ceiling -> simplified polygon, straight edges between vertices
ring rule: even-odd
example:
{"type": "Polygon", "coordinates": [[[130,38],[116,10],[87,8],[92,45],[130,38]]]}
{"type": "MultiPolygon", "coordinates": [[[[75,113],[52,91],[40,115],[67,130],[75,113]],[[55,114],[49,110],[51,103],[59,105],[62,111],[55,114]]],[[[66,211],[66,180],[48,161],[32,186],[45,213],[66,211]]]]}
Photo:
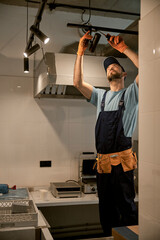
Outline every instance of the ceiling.
{"type": "MultiPolygon", "coordinates": [[[[90,0],[90,7],[93,8],[97,8],[105,10],[106,9],[111,10],[127,12],[136,14],[140,14],[140,0],[97,0],[90,0]]],[[[46,8],[48,8],[50,3],[61,4],[70,5],[82,7],[89,7],[89,0],[48,0],[47,3],[46,8]]],[[[127,15],[111,13],[107,13],[100,11],[91,11],[96,15],[105,15],[109,16],[133,19],[137,19],[138,18],[132,15],[127,15]]],[[[22,6],[26,6],[27,4],[27,0],[0,0],[0,3],[11,5],[22,6]]],[[[42,1],[40,0],[28,0],[28,3],[30,7],[37,8],[38,4],[42,1]]],[[[75,12],[80,10],[78,10],[70,8],[58,7],[59,10],[75,12]]]]}
{"type": "MultiPolygon", "coordinates": [[[[103,16],[115,18],[131,19],[133,22],[127,29],[134,31],[138,31],[138,23],[140,12],[140,0],[97,0],[90,0],[90,8],[96,8],[106,10],[112,10],[113,12],[98,11],[92,10],[91,9],[91,14],[98,16],[103,16]],[[118,13],[115,11],[120,11],[129,13],[131,14],[124,14],[118,13]],[[136,15],[132,15],[131,13],[138,14],[136,15]]],[[[85,7],[89,7],[89,0],[48,0],[46,6],[46,10],[47,8],[50,12],[49,5],[53,3],[56,4],[66,4],[71,5],[78,6],[81,8],[85,7]]],[[[137,35],[127,34],[120,34],[124,39],[125,41],[133,50],[138,51],[138,37],[137,35]]],[[[104,48],[103,44],[98,44],[98,51],[101,52],[103,51],[105,56],[109,55],[113,55],[118,57],[122,57],[121,53],[120,55],[116,50],[110,48],[109,46],[104,48]]],[[[10,5],[23,6],[23,7],[27,5],[27,1],[25,0],[0,0],[0,3],[6,4],[10,5]]],[[[60,6],[55,8],[55,10],[61,11],[72,12],[82,12],[82,9],[77,9],[69,7],[60,7],[60,6]]],[[[31,1],[33,0],[28,0],[28,5],[29,7],[38,8],[41,1],[39,0],[31,1]]],[[[76,42],[70,45],[63,48],[62,52],[67,53],[72,53],[73,45],[79,44],[76,42]]],[[[86,12],[88,11],[87,9],[86,12]]]]}

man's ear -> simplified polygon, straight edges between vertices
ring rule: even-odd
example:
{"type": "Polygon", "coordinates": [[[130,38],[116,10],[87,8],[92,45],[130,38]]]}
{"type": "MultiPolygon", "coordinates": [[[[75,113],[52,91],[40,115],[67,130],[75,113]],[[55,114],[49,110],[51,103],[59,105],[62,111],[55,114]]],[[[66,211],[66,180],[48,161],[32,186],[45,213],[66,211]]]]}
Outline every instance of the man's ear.
{"type": "Polygon", "coordinates": [[[123,72],[123,77],[126,78],[127,77],[127,73],[125,72],[123,72]]]}

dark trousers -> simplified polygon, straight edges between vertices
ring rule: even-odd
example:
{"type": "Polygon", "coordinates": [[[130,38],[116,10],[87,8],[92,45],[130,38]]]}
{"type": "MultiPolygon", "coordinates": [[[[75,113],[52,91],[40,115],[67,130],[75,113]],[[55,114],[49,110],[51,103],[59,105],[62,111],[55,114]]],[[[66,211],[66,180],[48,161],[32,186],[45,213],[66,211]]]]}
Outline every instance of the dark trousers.
{"type": "Polygon", "coordinates": [[[133,225],[138,225],[138,217],[137,210],[136,206],[134,202],[135,195],[134,182],[134,177],[133,170],[125,172],[123,170],[121,164],[116,166],[112,166],[112,170],[111,173],[107,173],[101,174],[97,173],[97,183],[99,202],[99,206],[100,220],[105,236],[111,236],[111,231],[112,227],[126,226],[133,225]]]}

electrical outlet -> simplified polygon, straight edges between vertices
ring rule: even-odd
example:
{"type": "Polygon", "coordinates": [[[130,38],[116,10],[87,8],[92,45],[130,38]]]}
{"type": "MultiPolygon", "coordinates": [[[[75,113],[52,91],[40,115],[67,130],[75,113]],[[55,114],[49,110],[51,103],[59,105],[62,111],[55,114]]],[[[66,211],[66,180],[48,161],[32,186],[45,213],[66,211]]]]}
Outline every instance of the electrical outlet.
{"type": "Polygon", "coordinates": [[[50,160],[42,160],[44,161],[40,161],[40,167],[51,167],[52,163],[52,161],[50,160]]]}

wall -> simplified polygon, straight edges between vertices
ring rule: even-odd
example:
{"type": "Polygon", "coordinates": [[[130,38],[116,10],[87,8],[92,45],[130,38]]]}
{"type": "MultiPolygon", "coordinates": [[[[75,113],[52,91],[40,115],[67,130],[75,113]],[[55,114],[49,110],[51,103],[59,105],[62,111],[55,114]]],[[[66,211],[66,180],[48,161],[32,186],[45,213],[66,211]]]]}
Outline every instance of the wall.
{"type": "Polygon", "coordinates": [[[95,108],[89,104],[84,100],[73,100],[39,99],[35,100],[32,95],[32,78],[0,77],[0,109],[1,115],[0,122],[1,136],[0,140],[1,182],[9,183],[10,187],[12,184],[29,186],[43,184],[41,185],[49,184],[50,181],[64,181],[69,179],[73,179],[77,180],[78,170],[78,161],[80,158],[80,153],[83,151],[94,151],[94,140],[95,108]],[[52,160],[53,168],[39,168],[39,160],[52,160]]]}
{"type": "MultiPolygon", "coordinates": [[[[33,67],[34,59],[33,54],[30,58],[30,72],[27,76],[23,72],[23,58],[22,54],[26,45],[26,8],[11,6],[0,4],[0,27],[1,31],[0,52],[0,128],[1,137],[0,140],[0,178],[1,183],[7,183],[11,186],[15,184],[18,186],[48,185],[50,181],[64,181],[69,179],[73,179],[77,180],[78,172],[78,162],[83,151],[95,151],[94,136],[94,129],[96,117],[96,109],[84,100],[33,99],[33,67]],[[39,168],[39,160],[52,160],[52,168],[39,168]]],[[[74,42],[79,41],[80,35],[77,29],[69,28],[66,27],[67,22],[72,22],[81,23],[80,14],[67,13],[47,10],[44,14],[41,25],[41,30],[51,37],[50,43],[44,47],[44,51],[60,52],[63,47],[74,42]]],[[[104,26],[112,23],[112,27],[120,27],[124,28],[130,24],[132,20],[116,19],[92,16],[93,25],[99,25],[104,26]]],[[[30,27],[33,23],[38,9],[29,8],[29,25],[30,27]]],[[[40,50],[36,54],[35,58],[38,60],[42,58],[42,54],[40,50]]],[[[106,40],[102,38],[101,43],[106,40]]]]}
{"type": "Polygon", "coordinates": [[[139,43],[140,63],[140,91],[139,95],[140,97],[139,120],[139,169],[139,185],[140,189],[139,194],[140,206],[139,210],[140,240],[160,240],[160,167],[159,155],[160,117],[160,93],[159,95],[160,83],[159,79],[160,73],[160,33],[159,29],[160,15],[160,1],[145,0],[141,0],[141,14],[139,43]]]}

